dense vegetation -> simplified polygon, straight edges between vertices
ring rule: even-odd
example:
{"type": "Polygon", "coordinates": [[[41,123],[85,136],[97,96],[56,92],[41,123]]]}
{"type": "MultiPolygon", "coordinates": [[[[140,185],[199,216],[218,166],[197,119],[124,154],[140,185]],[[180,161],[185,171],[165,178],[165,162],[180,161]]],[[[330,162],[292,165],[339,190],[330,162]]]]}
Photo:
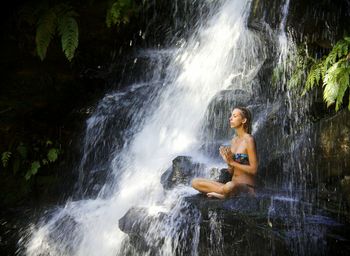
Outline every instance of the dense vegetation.
{"type": "Polygon", "coordinates": [[[104,1],[67,1],[63,2],[46,0],[46,1],[29,1],[14,4],[2,23],[3,32],[1,68],[2,84],[0,98],[0,173],[0,184],[4,192],[0,197],[0,204],[11,205],[35,194],[41,196],[48,193],[56,184],[68,182],[61,178],[65,171],[64,164],[68,164],[68,150],[77,140],[90,106],[107,87],[104,75],[104,64],[111,61],[110,53],[117,50],[128,51],[128,46],[137,28],[137,17],[140,11],[141,1],[126,0],[104,1]],[[97,49],[98,44],[103,46],[97,49]]]}

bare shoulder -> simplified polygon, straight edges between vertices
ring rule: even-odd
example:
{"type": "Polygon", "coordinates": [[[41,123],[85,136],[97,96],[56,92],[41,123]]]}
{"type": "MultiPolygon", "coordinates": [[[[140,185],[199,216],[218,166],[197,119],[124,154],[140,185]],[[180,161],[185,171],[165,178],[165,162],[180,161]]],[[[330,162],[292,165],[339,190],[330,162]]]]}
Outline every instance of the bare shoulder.
{"type": "Polygon", "coordinates": [[[255,141],[254,137],[250,134],[246,134],[244,138],[247,143],[255,143],[255,141]]]}
{"type": "Polygon", "coordinates": [[[245,139],[245,141],[249,147],[250,146],[255,147],[255,141],[254,137],[250,134],[246,134],[245,139]]]}

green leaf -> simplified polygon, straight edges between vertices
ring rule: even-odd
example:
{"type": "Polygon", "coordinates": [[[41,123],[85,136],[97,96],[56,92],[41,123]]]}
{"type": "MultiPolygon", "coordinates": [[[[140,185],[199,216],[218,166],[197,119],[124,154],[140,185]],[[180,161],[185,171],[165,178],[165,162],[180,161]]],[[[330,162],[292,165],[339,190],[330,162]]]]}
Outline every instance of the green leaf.
{"type": "Polygon", "coordinates": [[[338,94],[339,89],[339,85],[337,81],[336,82],[336,77],[338,70],[339,63],[335,63],[328,69],[323,83],[324,87],[323,97],[325,102],[326,102],[328,107],[335,102],[336,99],[338,94]]]}
{"type": "Polygon", "coordinates": [[[55,148],[52,148],[52,150],[51,148],[47,154],[47,157],[50,163],[51,162],[55,162],[57,160],[59,152],[59,150],[55,148]]]}
{"type": "Polygon", "coordinates": [[[28,180],[37,173],[39,169],[41,166],[39,161],[34,161],[34,163],[33,161],[29,170],[28,170],[25,176],[25,179],[28,180]]]}
{"type": "Polygon", "coordinates": [[[27,173],[25,175],[25,179],[28,180],[30,179],[31,175],[31,174],[28,170],[27,173]]]}
{"type": "Polygon", "coordinates": [[[67,13],[66,14],[66,15],[59,18],[58,25],[58,30],[61,37],[61,42],[63,51],[68,60],[70,61],[73,59],[76,48],[77,49],[78,45],[79,33],[78,24],[74,16],[76,16],[75,12],[71,11],[67,13]]]}
{"type": "Polygon", "coordinates": [[[308,73],[303,94],[307,91],[311,89],[322,80],[323,90],[323,98],[326,103],[328,107],[335,103],[335,110],[338,111],[343,103],[343,99],[348,88],[350,88],[350,75],[349,58],[348,60],[350,45],[350,37],[346,37],[342,40],[338,41],[329,54],[313,64],[308,73]]]}
{"type": "Polygon", "coordinates": [[[57,17],[53,9],[49,9],[43,14],[39,20],[36,32],[36,39],[35,37],[37,52],[41,60],[43,60],[46,56],[47,49],[55,33],[57,25],[57,17]]]}
{"type": "Polygon", "coordinates": [[[343,101],[343,98],[347,89],[350,87],[349,81],[350,73],[350,67],[345,67],[345,66],[339,69],[342,72],[340,72],[338,77],[337,78],[339,86],[338,94],[336,100],[336,111],[338,111],[343,101]]]}
{"type": "Polygon", "coordinates": [[[13,152],[7,151],[2,153],[2,157],[1,158],[3,167],[7,167],[9,160],[12,154],[12,153],[13,152]]]}
{"type": "Polygon", "coordinates": [[[46,142],[46,146],[52,145],[53,144],[51,140],[47,140],[46,142]]]}
{"type": "Polygon", "coordinates": [[[129,0],[118,0],[113,2],[107,10],[106,19],[106,23],[107,27],[111,27],[113,25],[118,25],[121,23],[125,23],[129,22],[129,13],[133,8],[133,1],[129,0]]]}

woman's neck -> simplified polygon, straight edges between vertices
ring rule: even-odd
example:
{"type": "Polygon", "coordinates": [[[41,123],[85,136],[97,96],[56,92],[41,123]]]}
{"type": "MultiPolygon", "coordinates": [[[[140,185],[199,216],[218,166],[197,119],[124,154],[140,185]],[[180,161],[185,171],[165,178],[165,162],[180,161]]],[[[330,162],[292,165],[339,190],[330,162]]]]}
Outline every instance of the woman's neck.
{"type": "Polygon", "coordinates": [[[244,127],[239,127],[235,129],[235,132],[238,138],[242,138],[245,134],[247,132],[242,128],[244,127]]]}

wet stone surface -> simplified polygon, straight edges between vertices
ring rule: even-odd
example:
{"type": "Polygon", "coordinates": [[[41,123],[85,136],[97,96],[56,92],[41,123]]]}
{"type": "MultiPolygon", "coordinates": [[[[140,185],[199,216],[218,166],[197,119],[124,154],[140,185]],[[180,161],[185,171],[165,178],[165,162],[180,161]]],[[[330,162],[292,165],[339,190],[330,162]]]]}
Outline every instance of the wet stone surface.
{"type": "MultiPolygon", "coordinates": [[[[349,237],[346,233],[344,225],[329,216],[325,213],[313,208],[312,205],[299,201],[281,197],[280,198],[265,194],[260,194],[256,197],[238,197],[225,200],[215,199],[210,199],[203,195],[199,194],[185,198],[181,209],[181,220],[174,233],[174,223],[169,220],[179,217],[173,211],[150,214],[147,208],[131,208],[119,222],[120,229],[129,235],[132,245],[142,251],[160,252],[165,240],[169,234],[177,234],[173,237],[184,235],[188,237],[197,238],[197,244],[192,244],[182,240],[178,242],[187,243],[187,251],[192,251],[191,246],[197,248],[199,255],[327,255],[335,251],[340,255],[344,255],[349,248],[349,237]]],[[[183,248],[176,251],[176,255],[180,255],[184,252],[183,248]]]]}

